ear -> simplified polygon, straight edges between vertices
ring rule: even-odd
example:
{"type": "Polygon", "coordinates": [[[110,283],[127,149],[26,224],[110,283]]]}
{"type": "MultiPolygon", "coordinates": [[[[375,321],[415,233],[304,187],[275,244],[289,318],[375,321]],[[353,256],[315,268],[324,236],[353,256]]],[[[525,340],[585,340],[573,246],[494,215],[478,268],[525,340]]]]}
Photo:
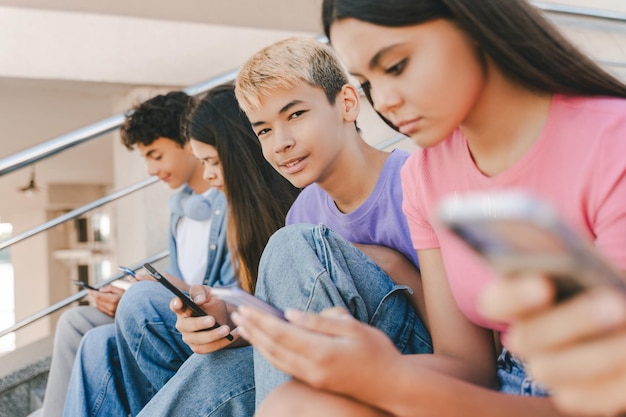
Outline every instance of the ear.
{"type": "Polygon", "coordinates": [[[360,103],[358,91],[353,85],[349,84],[345,84],[342,88],[340,92],[337,97],[337,102],[341,107],[343,117],[346,122],[352,123],[356,121],[358,117],[360,110],[360,103]]]}

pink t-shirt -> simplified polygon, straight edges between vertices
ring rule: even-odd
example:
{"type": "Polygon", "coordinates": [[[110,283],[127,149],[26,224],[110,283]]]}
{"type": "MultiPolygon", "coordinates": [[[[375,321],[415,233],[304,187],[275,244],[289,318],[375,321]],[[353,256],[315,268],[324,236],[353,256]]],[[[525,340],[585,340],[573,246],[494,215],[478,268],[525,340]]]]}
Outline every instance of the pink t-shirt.
{"type": "Polygon", "coordinates": [[[434,147],[416,151],[408,160],[402,170],[402,183],[404,195],[403,209],[407,216],[413,242],[415,249],[440,248],[451,289],[457,303],[466,316],[478,325],[499,330],[506,329],[502,324],[489,322],[477,314],[476,301],[485,284],[495,277],[481,260],[450,234],[443,231],[432,222],[435,208],[442,197],[452,193],[462,194],[469,191],[511,188],[529,192],[547,201],[560,211],[565,222],[593,241],[600,250],[621,269],[626,270],[626,100],[609,98],[585,98],[554,95],[546,124],[540,136],[525,156],[505,172],[492,177],[484,176],[475,165],[468,149],[466,139],[460,130],[456,130],[448,139],[434,147]]]}

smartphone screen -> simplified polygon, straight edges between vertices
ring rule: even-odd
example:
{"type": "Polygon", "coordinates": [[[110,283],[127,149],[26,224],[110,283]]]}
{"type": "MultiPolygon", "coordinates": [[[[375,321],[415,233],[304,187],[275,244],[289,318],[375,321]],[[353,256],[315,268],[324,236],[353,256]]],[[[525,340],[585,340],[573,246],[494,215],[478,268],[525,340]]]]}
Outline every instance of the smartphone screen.
{"type": "Polygon", "coordinates": [[[286,320],[283,312],[277,308],[263,301],[238,287],[219,287],[211,289],[211,295],[227,303],[237,307],[244,306],[252,307],[275,316],[283,320],[286,320]]]}
{"type": "MultiPolygon", "coordinates": [[[[198,317],[207,315],[207,313],[198,306],[190,297],[175,286],[155,269],[152,265],[146,262],[143,266],[155,279],[173,293],[176,297],[180,298],[184,305],[192,311],[192,316],[198,317]]],[[[222,326],[216,322],[213,326],[206,330],[212,330],[222,326]]],[[[229,334],[225,337],[229,340],[233,341],[233,336],[229,334]]]]}

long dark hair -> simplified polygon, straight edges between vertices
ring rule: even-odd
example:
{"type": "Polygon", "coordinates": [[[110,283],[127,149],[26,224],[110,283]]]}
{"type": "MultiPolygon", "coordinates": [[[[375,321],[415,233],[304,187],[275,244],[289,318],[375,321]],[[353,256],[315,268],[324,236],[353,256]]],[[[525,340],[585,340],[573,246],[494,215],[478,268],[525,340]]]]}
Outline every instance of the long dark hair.
{"type": "Polygon", "coordinates": [[[196,99],[187,113],[187,119],[184,125],[184,134],[187,139],[193,139],[215,147],[223,170],[224,188],[228,203],[228,227],[227,232],[229,247],[234,264],[243,288],[250,292],[254,292],[261,254],[270,236],[285,223],[286,214],[300,191],[283,177],[267,162],[263,156],[260,144],[245,114],[240,109],[234,93],[234,85],[228,84],[213,88],[200,100],[196,99]]]}
{"type": "Polygon", "coordinates": [[[602,69],[563,37],[555,27],[543,17],[541,12],[524,0],[323,0],[322,17],[325,34],[330,40],[330,29],[333,23],[344,18],[353,18],[380,26],[395,27],[409,26],[440,18],[451,20],[475,40],[486,55],[490,57],[504,75],[531,90],[549,93],[559,93],[569,95],[626,97],[626,85],[602,69]]]}

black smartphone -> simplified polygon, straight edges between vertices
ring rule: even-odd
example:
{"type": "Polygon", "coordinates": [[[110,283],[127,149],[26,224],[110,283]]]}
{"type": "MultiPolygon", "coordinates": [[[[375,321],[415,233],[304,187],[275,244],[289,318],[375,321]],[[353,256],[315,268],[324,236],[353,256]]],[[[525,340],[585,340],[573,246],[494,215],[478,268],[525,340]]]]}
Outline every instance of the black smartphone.
{"type": "Polygon", "coordinates": [[[621,272],[608,262],[604,258],[588,240],[581,237],[566,225],[557,211],[551,206],[533,196],[518,191],[506,192],[477,192],[461,196],[457,195],[444,199],[438,209],[438,220],[446,227],[488,262],[493,268],[506,276],[524,271],[544,273],[550,276],[554,280],[557,290],[557,300],[563,300],[579,292],[598,285],[608,285],[616,287],[626,292],[626,283],[621,272]]]}
{"type": "Polygon", "coordinates": [[[73,283],[82,289],[88,289],[96,291],[99,291],[99,289],[92,286],[87,283],[80,280],[73,280],[73,283]]]}
{"type": "MultiPolygon", "coordinates": [[[[184,305],[192,311],[192,316],[196,317],[205,316],[208,314],[198,306],[190,297],[175,286],[155,269],[152,265],[146,262],[143,266],[155,279],[173,293],[176,297],[180,298],[184,305]]],[[[216,322],[213,326],[206,330],[212,330],[222,326],[216,322]]],[[[225,337],[232,342],[233,336],[229,334],[225,337]]]]}

